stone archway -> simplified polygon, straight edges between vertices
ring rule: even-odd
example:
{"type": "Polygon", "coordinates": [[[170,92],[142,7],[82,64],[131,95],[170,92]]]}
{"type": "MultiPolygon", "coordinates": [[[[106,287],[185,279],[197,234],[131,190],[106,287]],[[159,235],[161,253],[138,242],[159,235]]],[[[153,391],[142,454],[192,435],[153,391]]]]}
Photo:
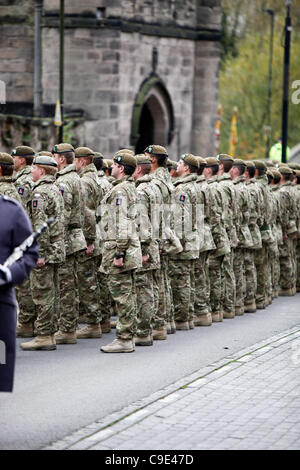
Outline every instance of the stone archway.
{"type": "Polygon", "coordinates": [[[152,76],[143,83],[135,101],[132,118],[131,137],[130,141],[132,146],[135,147],[135,153],[142,153],[146,146],[154,143],[164,146],[169,145],[173,137],[174,125],[174,119],[173,108],[170,97],[162,81],[157,77],[152,76]]]}

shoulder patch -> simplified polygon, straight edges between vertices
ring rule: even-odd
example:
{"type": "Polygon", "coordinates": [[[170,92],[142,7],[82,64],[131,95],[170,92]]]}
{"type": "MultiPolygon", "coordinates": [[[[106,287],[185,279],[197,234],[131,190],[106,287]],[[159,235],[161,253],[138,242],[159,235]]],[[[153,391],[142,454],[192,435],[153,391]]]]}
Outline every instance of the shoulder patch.
{"type": "Polygon", "coordinates": [[[186,196],[184,193],[181,193],[179,196],[179,201],[183,203],[185,202],[186,196]]]}
{"type": "Polygon", "coordinates": [[[24,186],[20,186],[20,188],[19,186],[17,190],[19,195],[19,196],[23,198],[23,197],[27,197],[28,195],[28,191],[24,186]]]}
{"type": "Polygon", "coordinates": [[[35,195],[34,193],[34,197],[32,201],[32,208],[35,209],[42,209],[43,207],[43,201],[44,200],[40,199],[40,194],[36,193],[35,195]]]}

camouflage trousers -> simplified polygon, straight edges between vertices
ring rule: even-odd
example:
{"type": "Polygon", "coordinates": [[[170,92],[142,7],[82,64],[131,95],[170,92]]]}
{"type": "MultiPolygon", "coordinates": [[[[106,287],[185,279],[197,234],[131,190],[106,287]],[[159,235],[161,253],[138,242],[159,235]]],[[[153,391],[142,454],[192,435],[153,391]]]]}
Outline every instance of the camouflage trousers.
{"type": "Polygon", "coordinates": [[[18,319],[19,323],[23,324],[34,321],[36,318],[36,308],[34,303],[32,299],[32,295],[30,286],[30,282],[31,274],[30,277],[23,282],[20,286],[15,287],[17,302],[18,302],[19,310],[18,319]]]}
{"type": "Polygon", "coordinates": [[[136,335],[142,337],[152,334],[152,319],[154,314],[155,304],[155,300],[153,284],[153,270],[149,270],[147,271],[137,271],[136,276],[136,284],[137,306],[137,314],[136,335]]]}
{"type": "Polygon", "coordinates": [[[223,267],[222,272],[223,298],[222,303],[224,312],[234,312],[236,303],[236,283],[235,279],[233,262],[234,258],[233,249],[231,252],[225,255],[222,267],[223,267]]]}
{"type": "Polygon", "coordinates": [[[280,272],[279,251],[279,247],[280,246],[276,245],[276,250],[274,250],[273,254],[271,257],[270,261],[271,267],[272,287],[272,296],[273,296],[277,293],[279,289],[280,276],[280,272]]]}
{"type": "Polygon", "coordinates": [[[257,304],[265,304],[265,302],[267,295],[268,271],[268,265],[269,261],[267,244],[263,244],[262,248],[255,250],[254,260],[256,269],[257,279],[256,303],[257,304]]]}
{"type": "Polygon", "coordinates": [[[255,263],[254,259],[255,257],[255,250],[248,249],[244,249],[244,261],[245,283],[245,287],[246,291],[245,293],[244,304],[247,305],[251,304],[255,301],[256,297],[257,285],[257,277],[255,263]]]}
{"type": "Polygon", "coordinates": [[[100,296],[99,297],[100,310],[101,314],[102,322],[106,320],[110,320],[110,318],[113,314],[113,303],[107,284],[107,275],[101,272],[100,273],[100,268],[102,259],[101,255],[96,258],[97,274],[97,278],[99,289],[100,296]]]}
{"type": "Polygon", "coordinates": [[[51,335],[56,332],[55,319],[58,313],[56,309],[57,307],[57,300],[60,296],[59,289],[58,266],[57,264],[47,264],[44,266],[35,268],[31,274],[31,286],[32,298],[36,308],[37,318],[35,322],[35,327],[38,335],[51,335]]]}
{"type": "Polygon", "coordinates": [[[97,276],[97,261],[96,257],[88,257],[84,251],[79,253],[76,259],[76,270],[78,282],[77,286],[79,301],[79,309],[80,315],[84,315],[88,324],[98,324],[101,320],[100,302],[99,301],[100,295],[97,276]]]}
{"type": "Polygon", "coordinates": [[[194,310],[194,314],[197,318],[200,315],[205,315],[209,313],[210,293],[210,288],[208,266],[208,260],[209,252],[205,251],[200,253],[199,257],[195,261],[194,273],[195,281],[195,295],[194,310]]]}
{"type": "Polygon", "coordinates": [[[133,338],[136,330],[137,313],[136,292],[136,276],[135,271],[129,271],[118,274],[109,274],[107,277],[107,283],[110,293],[115,304],[116,313],[118,317],[116,328],[116,337],[123,340],[129,340],[133,338]]]}
{"type": "Polygon", "coordinates": [[[296,281],[294,271],[293,258],[292,260],[293,254],[293,241],[291,238],[287,238],[279,248],[280,273],[280,287],[283,289],[289,289],[295,287],[296,281]]]}
{"type": "Polygon", "coordinates": [[[164,283],[166,287],[165,295],[166,299],[166,316],[165,320],[166,322],[170,322],[175,319],[174,318],[174,306],[172,288],[170,277],[170,261],[168,257],[163,257],[161,261],[161,265],[163,273],[164,279],[164,283]]]}
{"type": "Polygon", "coordinates": [[[296,280],[297,291],[300,291],[300,238],[298,238],[297,241],[296,253],[297,265],[297,282],[296,280]]]}
{"type": "Polygon", "coordinates": [[[155,304],[154,308],[154,312],[152,322],[152,329],[159,329],[165,327],[166,323],[166,314],[167,310],[166,303],[167,302],[166,297],[166,290],[165,277],[162,269],[160,269],[153,271],[153,283],[155,304]]]}
{"type": "Polygon", "coordinates": [[[224,258],[224,256],[216,256],[211,252],[208,262],[209,270],[210,292],[210,308],[212,313],[218,313],[222,311],[223,307],[222,302],[224,295],[223,296],[222,273],[222,269],[224,258]]]}
{"type": "Polygon", "coordinates": [[[234,258],[233,262],[235,279],[236,292],[236,296],[235,307],[244,307],[244,300],[246,291],[245,274],[244,260],[244,256],[245,248],[234,248],[234,258]]]}
{"type": "Polygon", "coordinates": [[[190,320],[190,313],[191,291],[191,278],[192,260],[180,260],[170,259],[169,263],[169,269],[172,291],[174,306],[174,320],[180,322],[186,322],[190,320]]]}
{"type": "Polygon", "coordinates": [[[78,312],[76,304],[76,276],[77,278],[76,269],[76,255],[73,254],[66,257],[65,262],[59,265],[58,270],[60,293],[59,301],[56,310],[58,313],[58,318],[56,319],[56,323],[61,331],[66,332],[73,332],[77,329],[78,316],[78,312]]]}

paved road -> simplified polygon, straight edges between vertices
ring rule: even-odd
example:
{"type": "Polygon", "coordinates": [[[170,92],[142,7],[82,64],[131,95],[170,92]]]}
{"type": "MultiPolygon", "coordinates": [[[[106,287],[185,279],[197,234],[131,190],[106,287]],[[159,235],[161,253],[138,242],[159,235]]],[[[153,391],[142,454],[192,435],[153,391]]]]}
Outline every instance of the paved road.
{"type": "Polygon", "coordinates": [[[156,342],[152,348],[138,348],[133,354],[108,355],[100,352],[98,347],[114,338],[114,333],[105,336],[100,340],[80,340],[77,345],[60,345],[56,351],[44,352],[26,352],[18,349],[15,385],[14,394],[0,394],[0,449],[36,449],[44,447],[89,424],[146,397],[151,394],[204,367],[254,344],[295,326],[300,324],[300,293],[293,297],[276,299],[266,310],[214,324],[208,328],[196,328],[188,332],[182,331],[168,337],[168,341],[156,342]]]}

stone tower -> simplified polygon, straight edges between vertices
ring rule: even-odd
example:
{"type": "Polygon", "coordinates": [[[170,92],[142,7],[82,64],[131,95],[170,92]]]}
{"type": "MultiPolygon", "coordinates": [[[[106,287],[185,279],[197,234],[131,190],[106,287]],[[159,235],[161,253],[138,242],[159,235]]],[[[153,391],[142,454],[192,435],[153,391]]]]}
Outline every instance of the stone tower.
{"type": "MultiPolygon", "coordinates": [[[[155,143],[167,146],[171,158],[176,159],[185,151],[205,156],[214,154],[215,127],[217,110],[218,71],[220,56],[221,0],[84,0],[65,0],[65,69],[64,102],[66,115],[80,113],[81,120],[74,130],[78,145],[86,145],[108,156],[122,147],[131,147],[140,153],[148,144],[155,143]]],[[[1,34],[0,52],[5,59],[1,61],[0,79],[6,83],[7,104],[5,111],[19,115],[32,113],[33,96],[36,91],[33,79],[34,37],[34,12],[38,3],[43,4],[42,25],[42,99],[44,116],[51,116],[58,96],[59,78],[59,0],[19,0],[7,2],[0,8],[1,34]]]]}

